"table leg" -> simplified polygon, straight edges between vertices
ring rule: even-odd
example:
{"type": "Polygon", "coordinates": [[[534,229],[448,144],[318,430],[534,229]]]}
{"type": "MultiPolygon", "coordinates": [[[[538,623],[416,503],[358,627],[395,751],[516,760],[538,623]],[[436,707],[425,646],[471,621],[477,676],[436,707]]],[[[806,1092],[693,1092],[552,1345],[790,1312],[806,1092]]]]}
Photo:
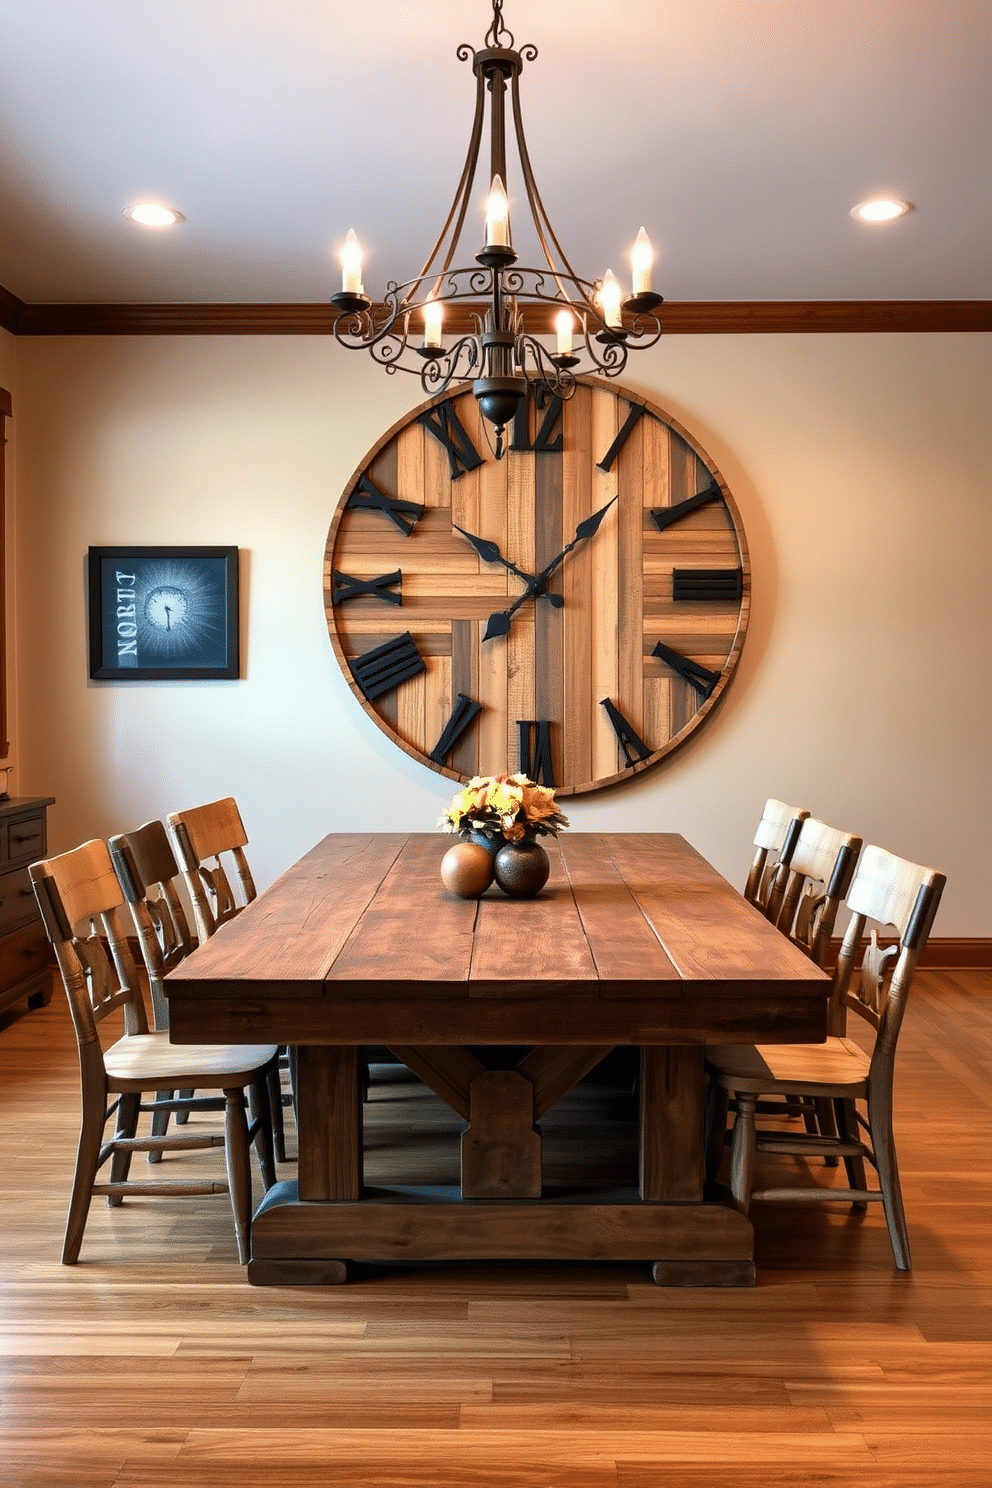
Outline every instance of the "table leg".
{"type": "Polygon", "coordinates": [[[697,1203],[702,1202],[704,1175],[704,1075],[703,1048],[696,1046],[643,1046],[641,1053],[640,1171],[640,1191],[643,1201],[697,1203]]]}
{"type": "Polygon", "coordinates": [[[298,1188],[300,1200],[358,1200],[362,1186],[362,1116],[357,1047],[300,1046],[297,1054],[298,1128],[299,1145],[298,1188]]]}
{"type": "Polygon", "coordinates": [[[463,1134],[461,1145],[461,1192],[465,1199],[500,1198],[539,1198],[542,1192],[541,1137],[534,1124],[534,1088],[530,1079],[516,1070],[483,1071],[473,1079],[469,1088],[470,1106],[470,1125],[463,1134]]]}

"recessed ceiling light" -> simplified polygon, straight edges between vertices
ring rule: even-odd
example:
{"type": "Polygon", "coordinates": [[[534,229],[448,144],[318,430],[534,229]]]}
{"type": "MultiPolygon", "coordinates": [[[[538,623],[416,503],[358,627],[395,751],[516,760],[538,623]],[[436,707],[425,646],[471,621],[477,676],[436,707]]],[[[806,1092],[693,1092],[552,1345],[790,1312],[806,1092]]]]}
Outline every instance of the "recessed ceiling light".
{"type": "Polygon", "coordinates": [[[892,221],[908,213],[912,208],[910,203],[899,199],[887,197],[880,197],[867,200],[854,207],[849,214],[856,220],[867,223],[883,223],[892,221]]]}
{"type": "Polygon", "coordinates": [[[142,226],[157,228],[168,227],[185,220],[184,216],[176,210],[157,203],[143,202],[125,208],[122,215],[142,226]]]}

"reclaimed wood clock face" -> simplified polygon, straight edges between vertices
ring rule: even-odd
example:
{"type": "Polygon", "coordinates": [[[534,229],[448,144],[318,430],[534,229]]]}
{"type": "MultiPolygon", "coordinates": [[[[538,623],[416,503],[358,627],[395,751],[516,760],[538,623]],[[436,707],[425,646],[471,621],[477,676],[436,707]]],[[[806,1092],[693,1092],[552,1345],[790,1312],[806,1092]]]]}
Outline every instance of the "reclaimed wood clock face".
{"type": "Polygon", "coordinates": [[[520,770],[566,797],[622,782],[668,756],[704,722],[728,684],[741,653],[749,608],[749,562],[740,517],[721,475],[688,433],[665,413],[621,388],[583,379],[569,401],[529,396],[515,423],[504,459],[493,459],[471,388],[442,395],[416,410],[383,436],[348,484],[330,526],[323,573],[328,630],[342,671],[365,710],[397,745],[429,767],[456,780],[520,770]]]}

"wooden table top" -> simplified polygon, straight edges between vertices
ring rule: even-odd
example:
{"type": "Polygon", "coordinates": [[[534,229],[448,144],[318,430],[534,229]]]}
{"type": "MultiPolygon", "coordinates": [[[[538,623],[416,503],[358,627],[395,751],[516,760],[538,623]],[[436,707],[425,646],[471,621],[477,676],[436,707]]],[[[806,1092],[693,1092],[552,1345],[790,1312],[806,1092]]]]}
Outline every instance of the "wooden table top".
{"type": "Polygon", "coordinates": [[[610,1042],[614,1043],[807,1040],[824,1037],[829,979],[757,912],[681,837],[674,834],[570,833],[544,839],[552,865],[548,885],[534,900],[512,900],[493,887],[479,900],[460,900],[443,888],[439,863],[452,839],[441,834],[329,834],[236,918],[189,958],[166,980],[173,1039],[178,1042],[265,1037],[284,1043],[610,1042]]]}

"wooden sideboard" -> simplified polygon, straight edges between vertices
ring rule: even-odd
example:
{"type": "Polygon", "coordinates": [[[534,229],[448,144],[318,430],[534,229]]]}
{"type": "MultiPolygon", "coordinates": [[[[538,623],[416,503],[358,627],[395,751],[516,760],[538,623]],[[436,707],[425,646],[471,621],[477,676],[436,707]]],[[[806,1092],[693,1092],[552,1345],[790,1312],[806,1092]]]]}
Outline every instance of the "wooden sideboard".
{"type": "Polygon", "coordinates": [[[47,941],[30,882],[28,866],[46,853],[46,811],[55,798],[12,798],[0,802],[0,1013],[22,999],[47,998],[51,987],[51,972],[48,965],[47,941]]]}

